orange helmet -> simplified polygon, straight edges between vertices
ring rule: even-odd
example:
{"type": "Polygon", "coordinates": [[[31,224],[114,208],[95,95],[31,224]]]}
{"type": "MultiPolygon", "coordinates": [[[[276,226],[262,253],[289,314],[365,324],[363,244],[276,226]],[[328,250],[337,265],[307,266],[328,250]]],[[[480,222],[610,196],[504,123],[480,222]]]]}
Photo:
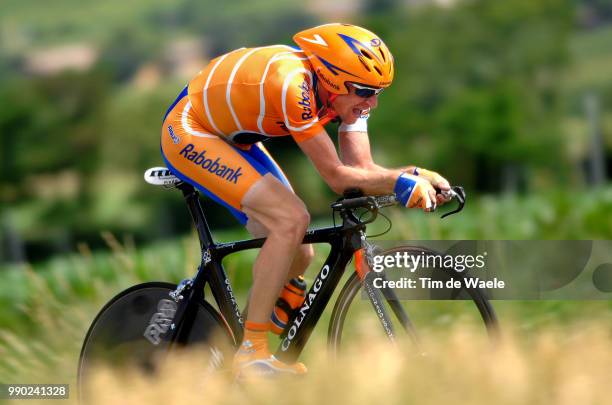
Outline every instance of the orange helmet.
{"type": "Polygon", "coordinates": [[[348,24],[333,23],[319,26],[301,31],[294,35],[293,39],[306,54],[317,75],[325,89],[334,94],[345,94],[349,92],[345,82],[351,82],[365,86],[377,88],[384,88],[390,85],[394,76],[393,58],[387,47],[380,38],[373,33],[363,28],[348,24]]]}

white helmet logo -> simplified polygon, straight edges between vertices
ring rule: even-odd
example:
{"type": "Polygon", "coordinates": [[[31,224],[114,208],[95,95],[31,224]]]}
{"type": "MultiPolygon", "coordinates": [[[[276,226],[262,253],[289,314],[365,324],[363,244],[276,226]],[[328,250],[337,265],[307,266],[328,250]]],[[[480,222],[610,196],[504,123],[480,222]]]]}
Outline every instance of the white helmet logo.
{"type": "Polygon", "coordinates": [[[305,37],[300,37],[304,40],[311,43],[327,47],[328,45],[322,37],[318,34],[314,34],[314,39],[307,38],[305,37]]]}

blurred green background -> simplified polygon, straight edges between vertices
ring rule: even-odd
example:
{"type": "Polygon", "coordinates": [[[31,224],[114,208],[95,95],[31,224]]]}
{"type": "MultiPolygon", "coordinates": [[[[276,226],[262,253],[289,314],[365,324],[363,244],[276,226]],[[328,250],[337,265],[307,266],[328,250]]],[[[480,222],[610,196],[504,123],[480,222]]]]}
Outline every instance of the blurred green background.
{"type": "MultiPolygon", "coordinates": [[[[105,246],[100,231],[133,238],[138,245],[187,233],[191,225],[179,194],[146,185],[141,178],[145,168],[160,164],[159,137],[161,117],[183,85],[212,58],[236,47],[278,43],[290,44],[294,32],[312,25],[337,20],[364,25],[381,35],[395,55],[397,74],[393,86],[380,98],[379,108],[372,114],[370,129],[375,159],[383,165],[413,164],[438,170],[454,183],[464,185],[471,199],[464,216],[441,223],[417,213],[406,213],[404,221],[439,228],[457,238],[608,238],[612,233],[612,191],[606,184],[612,170],[612,5],[606,1],[521,0],[506,2],[474,1],[345,1],[333,2],[231,1],[221,7],[211,0],[145,0],[124,1],[57,0],[42,7],[37,1],[3,0],[0,16],[0,205],[1,262],[39,262],[59,253],[74,252],[81,241],[94,249],[105,246]]],[[[315,217],[327,222],[332,194],[290,138],[266,143],[315,217]]],[[[238,225],[221,207],[206,203],[214,229],[238,225]]]]}
{"type": "MultiPolygon", "coordinates": [[[[147,185],[142,179],[145,168],[160,165],[159,140],[162,116],[186,82],[212,58],[238,47],[292,42],[290,37],[300,29],[335,20],[362,25],[378,33],[392,50],[396,63],[396,81],[380,98],[369,125],[375,161],[388,166],[414,164],[439,171],[456,184],[465,185],[469,200],[463,213],[441,221],[438,215],[398,209],[388,210],[395,227],[384,239],[612,239],[612,3],[607,0],[515,0],[511,1],[459,0],[351,0],[292,2],[278,0],[217,2],[210,0],[55,0],[49,3],[31,0],[3,0],[0,6],[0,301],[0,380],[22,382],[54,379],[72,383],[81,340],[96,312],[114,294],[136,282],[155,280],[177,281],[192,275],[200,253],[181,194],[147,185]]],[[[589,317],[610,325],[612,302],[496,302],[503,321],[515,318],[523,331],[565,324],[589,317]]],[[[335,197],[290,137],[266,143],[311,211],[316,226],[331,223],[329,204],[335,197]]],[[[217,240],[229,241],[247,235],[225,210],[206,200],[205,207],[217,240]]],[[[250,281],[250,266],[256,252],[246,252],[227,259],[226,268],[242,302],[250,281]]],[[[432,309],[416,314],[427,324],[447,325],[451,318],[434,304],[432,309]]],[[[373,225],[373,233],[386,228],[382,223],[373,225]]],[[[323,325],[313,337],[324,339],[323,325]]]]}

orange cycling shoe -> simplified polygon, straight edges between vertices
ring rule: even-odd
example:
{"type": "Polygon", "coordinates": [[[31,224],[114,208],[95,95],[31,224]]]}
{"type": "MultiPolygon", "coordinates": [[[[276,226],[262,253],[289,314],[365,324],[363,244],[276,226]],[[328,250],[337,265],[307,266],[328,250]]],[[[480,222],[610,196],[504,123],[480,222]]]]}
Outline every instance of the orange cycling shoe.
{"type": "Polygon", "coordinates": [[[287,364],[280,361],[271,354],[268,347],[267,334],[269,328],[269,324],[263,324],[247,321],[245,327],[245,335],[242,343],[234,357],[233,364],[233,369],[234,377],[238,380],[253,378],[270,377],[281,375],[303,375],[307,373],[307,369],[303,363],[297,362],[293,364],[287,364]]]}
{"type": "Polygon", "coordinates": [[[294,311],[301,306],[305,298],[305,291],[307,286],[302,275],[298,277],[291,279],[284,287],[279,297],[276,302],[275,307],[272,313],[270,323],[270,330],[279,336],[285,328],[294,311]]]}

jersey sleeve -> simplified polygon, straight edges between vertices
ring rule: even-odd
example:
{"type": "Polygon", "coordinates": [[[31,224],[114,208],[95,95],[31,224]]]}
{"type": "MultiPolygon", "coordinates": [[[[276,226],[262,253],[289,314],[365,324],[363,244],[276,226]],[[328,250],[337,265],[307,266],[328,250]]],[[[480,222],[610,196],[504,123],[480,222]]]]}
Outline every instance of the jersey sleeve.
{"type": "Polygon", "coordinates": [[[316,100],[312,84],[312,73],[304,69],[298,69],[291,73],[284,79],[281,98],[282,112],[285,125],[296,142],[302,142],[324,131],[323,125],[319,121],[317,114],[316,100]]]}

